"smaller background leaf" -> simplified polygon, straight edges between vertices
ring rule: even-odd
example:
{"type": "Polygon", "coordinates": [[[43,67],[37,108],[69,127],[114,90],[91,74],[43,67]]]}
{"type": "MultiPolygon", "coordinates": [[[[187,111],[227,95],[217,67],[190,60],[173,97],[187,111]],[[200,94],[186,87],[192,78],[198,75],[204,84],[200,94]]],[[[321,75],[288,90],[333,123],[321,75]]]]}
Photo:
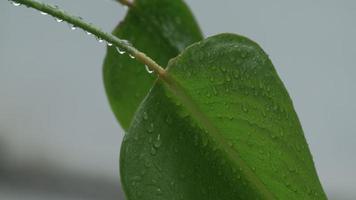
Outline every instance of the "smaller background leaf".
{"type": "MultiPolygon", "coordinates": [[[[129,11],[123,22],[114,30],[113,34],[121,38],[129,40],[134,46],[144,52],[162,66],[166,66],[169,59],[173,58],[182,50],[189,45],[203,38],[200,30],[194,18],[186,4],[181,0],[135,0],[135,4],[129,11]]],[[[120,55],[114,47],[109,47],[107,53],[104,63],[103,75],[106,92],[113,111],[121,126],[126,130],[130,124],[135,111],[152,86],[155,76],[147,74],[144,65],[130,58],[126,54],[120,55]]]]}

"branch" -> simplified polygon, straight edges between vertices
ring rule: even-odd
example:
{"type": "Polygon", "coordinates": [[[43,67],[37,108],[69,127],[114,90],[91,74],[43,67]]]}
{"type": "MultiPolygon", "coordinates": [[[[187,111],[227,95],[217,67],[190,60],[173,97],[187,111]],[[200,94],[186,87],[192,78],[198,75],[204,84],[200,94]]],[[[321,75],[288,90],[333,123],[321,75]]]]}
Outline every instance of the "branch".
{"type": "Polygon", "coordinates": [[[113,35],[105,32],[98,28],[84,21],[81,18],[67,14],[67,13],[53,6],[33,0],[13,0],[13,2],[21,4],[32,8],[48,14],[58,19],[65,21],[74,26],[82,29],[94,35],[98,38],[105,41],[110,44],[126,52],[131,55],[139,61],[146,65],[149,69],[153,71],[160,77],[165,77],[165,70],[152,59],[132,46],[127,40],[120,39],[113,35]]]}

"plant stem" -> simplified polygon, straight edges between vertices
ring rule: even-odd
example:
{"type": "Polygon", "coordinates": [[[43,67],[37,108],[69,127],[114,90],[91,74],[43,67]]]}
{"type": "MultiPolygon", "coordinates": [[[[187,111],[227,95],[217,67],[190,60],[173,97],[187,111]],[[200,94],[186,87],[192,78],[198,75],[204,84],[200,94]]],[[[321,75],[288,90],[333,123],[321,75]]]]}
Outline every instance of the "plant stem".
{"type": "Polygon", "coordinates": [[[129,7],[132,7],[133,6],[133,2],[128,0],[115,0],[117,1],[123,5],[125,5],[129,7]]]}
{"type": "Polygon", "coordinates": [[[53,6],[33,0],[13,0],[13,2],[19,3],[26,6],[40,11],[48,14],[56,18],[56,19],[60,19],[67,22],[75,27],[80,28],[94,35],[98,38],[104,40],[109,43],[121,49],[128,53],[134,57],[139,61],[145,64],[149,69],[154,71],[159,77],[165,77],[165,70],[152,59],[142,52],[141,52],[134,47],[126,40],[120,39],[113,35],[109,33],[105,32],[98,28],[84,21],[79,17],[74,16],[70,15],[54,6],[53,6]]]}

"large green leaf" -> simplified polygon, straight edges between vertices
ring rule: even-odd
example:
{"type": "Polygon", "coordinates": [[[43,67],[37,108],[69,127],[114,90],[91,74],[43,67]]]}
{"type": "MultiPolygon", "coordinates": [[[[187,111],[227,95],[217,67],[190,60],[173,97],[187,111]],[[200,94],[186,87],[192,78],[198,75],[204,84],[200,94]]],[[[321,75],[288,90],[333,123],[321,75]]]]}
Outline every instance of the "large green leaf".
{"type": "MultiPolygon", "coordinates": [[[[121,38],[129,40],[134,46],[144,52],[162,66],[166,66],[169,59],[174,57],[187,46],[195,42],[202,40],[202,35],[196,22],[189,9],[182,0],[135,0],[134,6],[129,9],[128,13],[123,22],[114,30],[113,34],[121,38]]],[[[154,76],[148,76],[143,65],[132,59],[126,54],[120,55],[114,47],[109,47],[107,53],[104,63],[104,82],[108,98],[114,113],[123,128],[127,129],[138,106],[153,85],[154,76]]]]}
{"type": "Polygon", "coordinates": [[[327,199],[317,176],[309,149],[291,100],[268,57],[258,45],[245,37],[229,34],[220,34],[193,45],[169,63],[165,79],[158,80],[140,107],[124,140],[121,151],[121,176],[124,189],[128,200],[215,200],[256,199],[327,199]]]}

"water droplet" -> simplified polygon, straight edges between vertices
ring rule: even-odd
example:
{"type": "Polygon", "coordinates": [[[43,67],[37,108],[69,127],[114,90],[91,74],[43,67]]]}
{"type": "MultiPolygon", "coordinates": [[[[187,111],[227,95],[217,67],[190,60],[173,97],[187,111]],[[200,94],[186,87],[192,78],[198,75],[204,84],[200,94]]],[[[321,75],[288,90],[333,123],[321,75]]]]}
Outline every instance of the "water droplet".
{"type": "Polygon", "coordinates": [[[145,67],[146,71],[150,74],[154,72],[154,71],[150,69],[146,64],[145,67]]]}
{"type": "Polygon", "coordinates": [[[216,88],[217,87],[213,87],[213,92],[215,96],[219,93],[218,92],[216,88]]]}
{"type": "Polygon", "coordinates": [[[203,135],[205,136],[202,136],[202,143],[203,147],[207,146],[209,141],[207,136],[203,135]]]}
{"type": "Polygon", "coordinates": [[[160,136],[160,135],[159,133],[154,144],[155,149],[156,148],[159,148],[161,146],[162,142],[160,136]]]}
{"type": "Polygon", "coordinates": [[[222,65],[221,69],[224,73],[225,72],[227,71],[225,67],[223,66],[222,65]]]}
{"type": "Polygon", "coordinates": [[[56,22],[60,22],[58,23],[63,22],[63,20],[58,18],[55,18],[56,22]]]}
{"type": "Polygon", "coordinates": [[[231,79],[229,75],[226,76],[226,81],[229,82],[231,81],[231,79]]]}
{"type": "Polygon", "coordinates": [[[145,120],[149,119],[148,118],[147,112],[144,112],[143,115],[143,119],[145,120]]]}
{"type": "Polygon", "coordinates": [[[169,116],[167,116],[166,121],[169,125],[170,124],[172,123],[172,118],[169,116]]]}
{"type": "Polygon", "coordinates": [[[48,15],[48,13],[41,11],[40,13],[43,15],[48,15]]]}
{"type": "Polygon", "coordinates": [[[86,32],[87,35],[91,35],[93,34],[87,31],[86,32]]]}
{"type": "Polygon", "coordinates": [[[242,109],[244,113],[245,111],[245,113],[248,112],[248,108],[246,106],[242,105],[242,109]]]}
{"type": "Polygon", "coordinates": [[[12,2],[14,1],[11,2],[13,6],[20,6],[21,4],[17,2],[12,2]]]}
{"type": "Polygon", "coordinates": [[[150,151],[150,154],[154,156],[155,154],[156,156],[157,150],[156,149],[152,147],[150,151]]]}
{"type": "Polygon", "coordinates": [[[152,123],[151,122],[148,128],[147,127],[147,132],[150,133],[152,133],[154,129],[154,124],[152,123]]]}
{"type": "Polygon", "coordinates": [[[230,141],[229,143],[228,141],[228,146],[231,147],[233,147],[233,143],[230,141]]]}
{"type": "Polygon", "coordinates": [[[129,54],[129,56],[132,60],[133,59],[135,58],[136,57],[131,54],[129,54]]]}
{"type": "Polygon", "coordinates": [[[152,164],[147,160],[146,160],[144,164],[146,168],[150,168],[152,164]]]}
{"type": "Polygon", "coordinates": [[[72,25],[71,28],[71,30],[76,30],[78,28],[76,26],[72,25]]]}
{"type": "Polygon", "coordinates": [[[122,55],[123,53],[124,55],[125,51],[120,49],[119,47],[116,47],[117,52],[122,55]]]}
{"type": "Polygon", "coordinates": [[[113,46],[113,44],[108,42],[107,43],[108,46],[113,46]]]}
{"type": "Polygon", "coordinates": [[[100,43],[102,43],[104,40],[100,38],[97,38],[97,41],[100,43]]]}
{"type": "Polygon", "coordinates": [[[284,135],[284,134],[283,130],[281,130],[280,135],[282,138],[284,135]]]}

